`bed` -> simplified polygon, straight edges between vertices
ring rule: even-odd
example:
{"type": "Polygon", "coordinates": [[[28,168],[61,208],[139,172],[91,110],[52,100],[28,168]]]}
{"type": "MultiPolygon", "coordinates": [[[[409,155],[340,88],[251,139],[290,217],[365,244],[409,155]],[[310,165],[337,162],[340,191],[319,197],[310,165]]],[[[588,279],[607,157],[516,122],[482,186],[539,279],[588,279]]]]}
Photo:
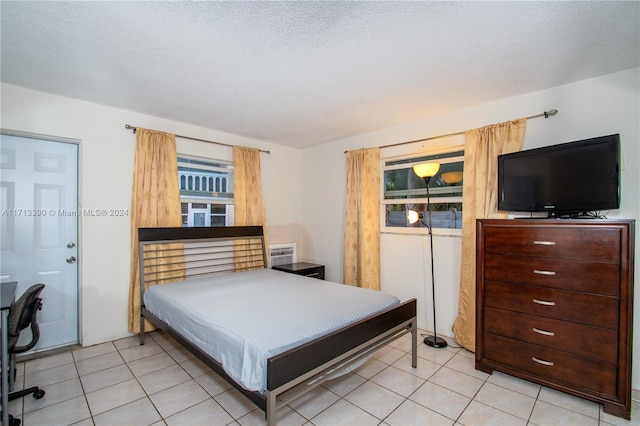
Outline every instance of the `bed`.
{"type": "Polygon", "coordinates": [[[141,305],[140,345],[145,343],[144,319],[148,320],[172,337],[226,380],[265,412],[268,426],[275,426],[277,409],[325,382],[359,366],[385,345],[410,333],[412,344],[411,367],[417,367],[417,327],[415,298],[401,303],[396,297],[379,292],[268,269],[263,230],[259,225],[238,227],[140,228],[138,232],[141,305]]]}

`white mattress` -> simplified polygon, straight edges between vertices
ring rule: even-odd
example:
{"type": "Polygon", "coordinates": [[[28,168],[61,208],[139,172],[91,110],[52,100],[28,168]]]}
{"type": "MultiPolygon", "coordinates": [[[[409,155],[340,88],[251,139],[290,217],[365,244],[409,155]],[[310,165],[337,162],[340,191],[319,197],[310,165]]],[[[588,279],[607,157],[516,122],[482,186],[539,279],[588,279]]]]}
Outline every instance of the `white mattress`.
{"type": "Polygon", "coordinates": [[[348,286],[269,269],[251,271],[154,286],[144,293],[144,303],[146,308],[220,363],[228,374],[238,383],[248,390],[266,392],[266,367],[268,358],[333,331],[372,314],[400,304],[399,298],[381,292],[348,286]]]}

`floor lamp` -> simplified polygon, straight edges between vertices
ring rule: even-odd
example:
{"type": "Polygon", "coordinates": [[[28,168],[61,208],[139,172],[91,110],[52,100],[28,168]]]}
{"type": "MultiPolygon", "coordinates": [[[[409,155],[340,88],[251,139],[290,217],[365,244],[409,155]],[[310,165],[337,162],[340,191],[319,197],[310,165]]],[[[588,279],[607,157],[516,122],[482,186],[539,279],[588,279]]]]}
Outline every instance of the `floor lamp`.
{"type": "Polygon", "coordinates": [[[432,285],[433,319],[433,324],[434,328],[433,332],[433,336],[428,336],[424,339],[424,343],[429,346],[436,348],[442,348],[447,347],[447,343],[444,339],[437,337],[436,318],[435,276],[434,271],[432,228],[432,223],[430,203],[430,198],[429,185],[430,179],[438,173],[441,164],[434,162],[417,164],[413,168],[415,174],[424,179],[427,191],[427,196],[428,230],[430,245],[431,279],[432,285]]]}

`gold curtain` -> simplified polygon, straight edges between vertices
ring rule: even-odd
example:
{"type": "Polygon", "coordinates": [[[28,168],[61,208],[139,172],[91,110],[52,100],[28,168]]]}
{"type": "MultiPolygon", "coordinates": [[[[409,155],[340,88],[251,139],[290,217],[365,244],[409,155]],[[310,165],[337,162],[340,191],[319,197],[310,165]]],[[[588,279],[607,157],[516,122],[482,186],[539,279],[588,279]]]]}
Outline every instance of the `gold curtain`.
{"type": "Polygon", "coordinates": [[[472,352],[475,351],[476,258],[476,219],[485,218],[507,218],[508,212],[497,211],[497,159],[498,155],[521,150],[526,126],[526,118],[493,125],[465,132],[465,145],[463,191],[463,227],[461,273],[458,316],[452,326],[456,341],[472,352]]]}
{"type": "MultiPolygon", "coordinates": [[[[261,170],[260,153],[258,149],[234,146],[233,151],[234,181],[234,198],[235,226],[263,226],[264,236],[264,248],[268,247],[266,229],[266,219],[261,180],[261,170]]],[[[248,253],[242,254],[238,247],[236,264],[241,265],[240,269],[251,269],[260,265],[261,259],[257,253],[248,253]],[[243,261],[239,260],[240,256],[245,256],[243,261]]],[[[267,256],[267,264],[269,260],[267,256]]]]}
{"type": "Polygon", "coordinates": [[[347,152],[347,194],[344,241],[343,282],[350,285],[378,290],[380,290],[380,159],[379,148],[371,148],[347,152]]]}
{"type": "MultiPolygon", "coordinates": [[[[136,145],[133,180],[131,212],[131,250],[132,254],[131,263],[128,317],[128,327],[130,332],[135,333],[139,332],[140,326],[140,274],[138,261],[139,257],[137,231],[139,227],[178,227],[182,224],[175,137],[174,135],[161,132],[138,128],[136,132],[136,145]]],[[[155,327],[146,321],[145,330],[151,330],[155,327]]]]}

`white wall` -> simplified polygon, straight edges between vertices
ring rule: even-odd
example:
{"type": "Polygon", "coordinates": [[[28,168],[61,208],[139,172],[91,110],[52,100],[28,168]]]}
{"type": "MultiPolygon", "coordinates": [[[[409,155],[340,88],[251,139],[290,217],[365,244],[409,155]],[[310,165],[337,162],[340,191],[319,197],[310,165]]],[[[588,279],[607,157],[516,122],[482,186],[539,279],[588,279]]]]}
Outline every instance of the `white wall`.
{"type": "MultiPolygon", "coordinates": [[[[133,112],[2,84],[1,89],[1,126],[5,129],[62,137],[80,139],[81,207],[87,209],[130,209],[135,142],[135,135],[124,128],[125,124],[161,130],[193,137],[270,150],[271,154],[261,154],[263,188],[268,223],[276,230],[269,242],[278,242],[300,232],[299,220],[301,208],[301,151],[133,112]]],[[[82,217],[79,250],[82,344],[90,345],[127,336],[127,306],[130,266],[130,217],[82,217]]],[[[231,148],[177,138],[177,148],[180,153],[232,160],[231,148]]]]}
{"type": "MultiPolygon", "coordinates": [[[[345,194],[345,150],[385,145],[458,132],[491,124],[533,115],[555,108],[560,112],[550,119],[539,118],[528,120],[524,145],[526,149],[620,132],[625,168],[622,172],[621,208],[608,214],[609,218],[640,219],[640,68],[501,100],[408,124],[380,130],[304,150],[304,224],[311,235],[317,260],[326,265],[328,279],[338,281],[342,280],[342,243],[344,228],[345,194]]],[[[425,264],[428,249],[425,236],[415,236],[384,234],[382,238],[382,289],[403,299],[414,297],[418,298],[419,324],[422,328],[432,329],[431,297],[429,274],[425,264]],[[426,313],[424,299],[429,300],[426,313]]],[[[434,250],[436,262],[436,285],[438,333],[452,336],[451,326],[457,315],[461,242],[459,237],[434,236],[434,250]]],[[[636,289],[635,294],[633,378],[633,389],[640,389],[640,289],[636,289]]],[[[414,144],[414,152],[429,148],[439,140],[414,144]]],[[[640,255],[635,260],[636,275],[640,274],[640,255]]]]}

